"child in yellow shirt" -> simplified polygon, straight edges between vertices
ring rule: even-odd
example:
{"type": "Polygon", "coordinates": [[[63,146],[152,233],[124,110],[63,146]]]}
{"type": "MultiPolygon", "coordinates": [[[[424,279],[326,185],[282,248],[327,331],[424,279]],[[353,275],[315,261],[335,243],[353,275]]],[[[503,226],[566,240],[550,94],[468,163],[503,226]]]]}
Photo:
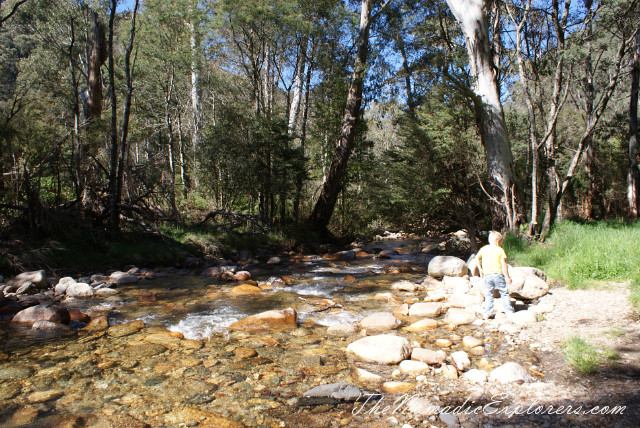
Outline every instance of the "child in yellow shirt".
{"type": "Polygon", "coordinates": [[[506,262],[506,255],[501,246],[503,238],[499,232],[491,231],[488,239],[490,244],[481,248],[476,257],[481,277],[484,277],[485,283],[485,305],[484,318],[490,318],[494,316],[494,301],[493,294],[495,289],[499,290],[505,313],[510,313],[515,312],[510,303],[510,298],[507,284],[511,283],[506,262]]]}

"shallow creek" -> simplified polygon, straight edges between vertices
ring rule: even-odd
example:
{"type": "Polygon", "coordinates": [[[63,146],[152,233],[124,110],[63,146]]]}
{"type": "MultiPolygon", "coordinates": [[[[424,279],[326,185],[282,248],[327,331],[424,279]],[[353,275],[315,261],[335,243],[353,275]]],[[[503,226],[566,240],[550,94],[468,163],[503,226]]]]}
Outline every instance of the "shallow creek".
{"type": "MultiPolygon", "coordinates": [[[[106,313],[112,326],[142,319],[146,327],[118,337],[103,331],[86,332],[80,327],[76,333],[60,337],[33,337],[14,327],[2,326],[0,356],[0,423],[4,426],[270,426],[387,426],[396,422],[420,425],[428,419],[404,413],[394,415],[354,412],[358,403],[309,405],[300,399],[303,392],[318,385],[344,381],[377,392],[376,385],[361,384],[353,375],[354,367],[364,368],[389,380],[413,382],[413,393],[425,394],[438,405],[462,403],[470,392],[456,379],[445,378],[435,367],[418,381],[415,375],[399,374],[396,366],[369,364],[349,360],[344,352],[348,344],[363,336],[358,333],[341,336],[327,335],[327,326],[339,323],[354,323],[374,312],[393,312],[400,304],[421,301],[426,293],[393,292],[390,285],[400,280],[422,283],[430,256],[420,253],[419,241],[383,241],[370,244],[355,260],[343,261],[308,255],[291,256],[278,265],[261,265],[250,271],[265,291],[258,295],[231,297],[228,291],[238,284],[212,281],[180,270],[165,270],[155,279],[120,288],[116,296],[64,302],[66,307],[78,309],[94,317],[106,313]],[[297,310],[299,328],[281,333],[228,332],[227,326],[248,315],[289,306],[297,310]],[[329,298],[337,307],[321,311],[314,303],[329,298]],[[372,257],[382,249],[398,251],[387,260],[372,257]]],[[[489,367],[513,360],[526,367],[536,363],[531,351],[517,346],[500,334],[472,325],[451,328],[442,324],[438,328],[420,333],[409,332],[403,328],[421,318],[400,316],[403,326],[393,332],[422,347],[436,350],[435,339],[450,339],[454,345],[444,351],[448,354],[462,348],[461,337],[472,335],[484,341],[484,355],[470,355],[472,367],[489,367]]],[[[428,424],[441,424],[432,418],[428,424]]]]}

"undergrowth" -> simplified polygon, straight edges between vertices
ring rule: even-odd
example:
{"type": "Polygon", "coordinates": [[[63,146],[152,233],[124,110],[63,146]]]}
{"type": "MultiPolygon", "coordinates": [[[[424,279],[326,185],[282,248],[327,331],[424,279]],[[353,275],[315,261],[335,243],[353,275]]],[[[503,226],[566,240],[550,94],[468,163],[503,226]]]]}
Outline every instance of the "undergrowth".
{"type": "Polygon", "coordinates": [[[550,277],[565,282],[570,289],[591,287],[601,281],[612,281],[621,282],[633,280],[632,290],[636,290],[634,300],[636,304],[640,303],[640,266],[637,262],[640,258],[640,236],[640,222],[629,224],[620,221],[583,224],[567,221],[556,226],[545,243],[529,243],[512,235],[507,235],[503,246],[509,258],[517,264],[537,267],[545,271],[550,277]]]}
{"type": "Polygon", "coordinates": [[[565,361],[581,374],[586,375],[595,373],[601,366],[610,364],[620,359],[620,355],[615,351],[608,348],[599,349],[577,336],[573,336],[562,343],[562,353],[565,361]]]}

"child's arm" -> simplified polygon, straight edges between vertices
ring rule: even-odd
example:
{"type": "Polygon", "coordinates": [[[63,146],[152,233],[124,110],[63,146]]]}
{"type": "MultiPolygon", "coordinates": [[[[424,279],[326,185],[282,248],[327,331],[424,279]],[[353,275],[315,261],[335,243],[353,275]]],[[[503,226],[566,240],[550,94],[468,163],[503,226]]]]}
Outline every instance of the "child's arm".
{"type": "Polygon", "coordinates": [[[506,259],[503,258],[501,261],[503,274],[505,278],[507,284],[511,283],[512,281],[509,275],[508,266],[506,262],[506,259]]]}

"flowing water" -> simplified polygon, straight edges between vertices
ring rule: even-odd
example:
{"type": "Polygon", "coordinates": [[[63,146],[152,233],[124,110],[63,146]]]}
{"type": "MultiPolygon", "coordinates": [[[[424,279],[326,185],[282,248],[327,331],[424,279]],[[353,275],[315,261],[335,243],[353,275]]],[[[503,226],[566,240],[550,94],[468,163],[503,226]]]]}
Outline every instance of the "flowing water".
{"type": "MultiPolygon", "coordinates": [[[[213,281],[178,270],[167,270],[165,276],[119,288],[119,295],[103,299],[75,300],[64,304],[92,315],[106,314],[112,326],[142,319],[147,328],[124,337],[113,337],[102,332],[88,334],[82,331],[62,337],[41,337],[13,327],[2,327],[3,350],[0,354],[0,398],[6,402],[5,410],[0,410],[0,423],[10,426],[57,424],[73,426],[166,426],[209,424],[228,427],[238,423],[254,426],[300,426],[318,418],[319,426],[365,422],[353,419],[345,405],[312,409],[300,405],[298,399],[305,390],[320,384],[342,381],[352,383],[353,363],[347,360],[344,350],[355,337],[335,337],[326,335],[326,326],[339,323],[356,323],[370,313],[393,310],[401,303],[421,300],[420,294],[391,292],[391,284],[402,279],[418,283],[425,277],[430,256],[420,253],[421,242],[400,240],[373,242],[354,260],[343,261],[308,255],[292,256],[280,265],[248,267],[263,290],[263,294],[233,297],[227,292],[237,284],[213,281]],[[288,307],[296,309],[300,328],[288,332],[262,333],[228,332],[228,326],[251,314],[288,307]],[[371,256],[387,248],[398,252],[386,259],[377,259],[371,256]],[[312,303],[328,300],[335,305],[332,309],[322,311],[312,303]],[[149,341],[150,335],[168,342],[149,341]]],[[[419,346],[432,347],[437,338],[453,338],[453,350],[460,348],[460,336],[476,334],[485,341],[485,360],[500,362],[506,355],[530,363],[535,362],[531,354],[518,349],[499,335],[478,330],[475,326],[461,326],[455,331],[443,326],[425,333],[397,332],[419,346]]],[[[393,366],[377,366],[370,369],[383,376],[392,376],[393,366]]],[[[472,357],[475,364],[481,357],[472,357]]]]}

